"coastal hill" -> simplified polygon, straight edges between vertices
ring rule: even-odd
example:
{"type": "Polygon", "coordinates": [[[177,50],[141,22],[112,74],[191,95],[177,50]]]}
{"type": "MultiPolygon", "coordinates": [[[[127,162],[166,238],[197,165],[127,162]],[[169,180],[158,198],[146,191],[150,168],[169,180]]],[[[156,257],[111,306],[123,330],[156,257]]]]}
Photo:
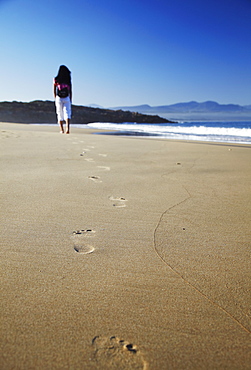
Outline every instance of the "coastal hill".
{"type": "MultiPolygon", "coordinates": [[[[55,105],[53,101],[41,101],[37,100],[28,103],[12,101],[14,102],[0,102],[0,122],[27,123],[56,123],[55,105]]],[[[72,105],[72,123],[77,124],[86,124],[94,122],[103,122],[120,123],[125,122],[148,123],[174,123],[157,115],[151,115],[128,111],[125,111],[121,109],[116,110],[108,109],[102,109],[95,107],[89,107],[72,105]]]]}

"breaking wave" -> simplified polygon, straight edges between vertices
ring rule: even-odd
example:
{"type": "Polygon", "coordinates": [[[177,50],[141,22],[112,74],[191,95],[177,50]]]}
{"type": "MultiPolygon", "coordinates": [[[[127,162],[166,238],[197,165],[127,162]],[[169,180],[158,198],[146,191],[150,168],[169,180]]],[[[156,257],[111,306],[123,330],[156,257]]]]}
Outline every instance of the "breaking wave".
{"type": "MultiPolygon", "coordinates": [[[[179,140],[189,140],[206,141],[221,142],[236,143],[251,144],[251,121],[239,122],[189,122],[170,124],[149,124],[127,123],[94,123],[88,124],[88,126],[97,129],[105,130],[105,133],[110,130],[109,134],[129,136],[146,136],[154,138],[172,139],[179,140]]],[[[80,128],[80,125],[76,126],[80,128]]]]}

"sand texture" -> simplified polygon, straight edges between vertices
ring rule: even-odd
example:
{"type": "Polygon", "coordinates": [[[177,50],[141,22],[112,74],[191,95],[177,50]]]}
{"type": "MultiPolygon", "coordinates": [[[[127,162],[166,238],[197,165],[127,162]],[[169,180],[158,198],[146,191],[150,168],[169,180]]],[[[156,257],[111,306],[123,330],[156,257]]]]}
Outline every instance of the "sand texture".
{"type": "Polygon", "coordinates": [[[71,135],[60,135],[57,127],[1,123],[1,353],[0,370],[19,369],[190,369],[251,369],[251,275],[250,260],[251,238],[251,147],[247,145],[226,145],[158,140],[92,134],[93,130],[72,129],[71,135]]]}

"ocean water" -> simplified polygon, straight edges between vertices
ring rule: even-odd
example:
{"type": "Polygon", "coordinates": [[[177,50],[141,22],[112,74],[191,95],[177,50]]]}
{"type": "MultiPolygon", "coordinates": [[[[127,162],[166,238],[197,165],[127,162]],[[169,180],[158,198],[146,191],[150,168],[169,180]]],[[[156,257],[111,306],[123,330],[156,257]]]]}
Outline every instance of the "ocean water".
{"type": "Polygon", "coordinates": [[[76,125],[75,127],[89,128],[88,127],[104,130],[103,134],[109,133],[115,135],[132,136],[167,139],[205,141],[215,142],[232,143],[251,144],[251,120],[247,121],[183,121],[172,124],[149,124],[127,123],[92,123],[87,125],[76,125]]]}

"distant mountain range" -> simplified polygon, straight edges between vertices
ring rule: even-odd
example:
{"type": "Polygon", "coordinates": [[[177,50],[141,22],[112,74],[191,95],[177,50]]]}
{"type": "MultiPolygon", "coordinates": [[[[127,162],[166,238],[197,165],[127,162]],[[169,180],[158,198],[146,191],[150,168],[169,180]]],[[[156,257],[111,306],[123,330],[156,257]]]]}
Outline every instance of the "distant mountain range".
{"type": "MultiPolygon", "coordinates": [[[[243,106],[232,104],[223,105],[216,102],[210,101],[200,103],[193,101],[185,103],[179,103],[171,105],[157,106],[142,105],[136,106],[125,106],[106,109],[102,108],[96,104],[92,104],[87,107],[72,105],[73,114],[72,118],[74,123],[79,124],[85,124],[93,122],[116,122],[159,123],[172,123],[180,119],[203,119],[225,117],[251,120],[251,105],[243,106]]],[[[55,106],[54,101],[35,101],[27,103],[14,101],[12,102],[0,102],[0,122],[40,123],[56,123],[55,106]]]]}
{"type": "Polygon", "coordinates": [[[194,101],[190,101],[192,102],[187,102],[174,104],[170,105],[154,106],[147,105],[147,104],[135,106],[124,106],[109,108],[115,110],[120,109],[126,111],[130,111],[149,114],[183,113],[251,113],[251,105],[242,106],[235,104],[220,104],[216,102],[212,101],[208,101],[200,103],[194,101]]]}

